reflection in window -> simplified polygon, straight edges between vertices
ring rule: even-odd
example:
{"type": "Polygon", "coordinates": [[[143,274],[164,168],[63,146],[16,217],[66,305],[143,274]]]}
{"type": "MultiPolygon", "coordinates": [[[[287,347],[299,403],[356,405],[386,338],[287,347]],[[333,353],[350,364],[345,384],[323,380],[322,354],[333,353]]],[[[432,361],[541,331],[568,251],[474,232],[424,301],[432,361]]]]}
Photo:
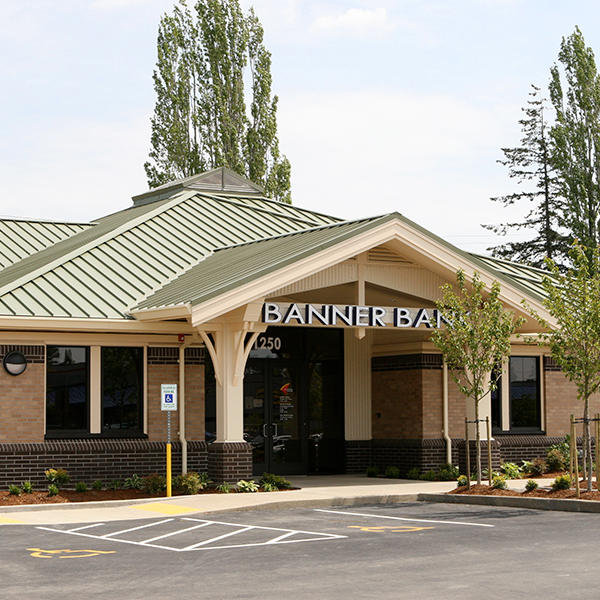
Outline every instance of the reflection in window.
{"type": "Polygon", "coordinates": [[[501,367],[492,371],[492,381],[496,381],[496,389],[491,392],[491,421],[493,430],[498,431],[502,429],[502,388],[501,367]]]}
{"type": "Polygon", "coordinates": [[[511,356],[510,361],[510,401],[511,429],[541,429],[539,382],[539,362],[538,357],[527,357],[511,356]]]}
{"type": "Polygon", "coordinates": [[[85,347],[65,346],[47,346],[46,413],[46,422],[47,430],[57,430],[82,431],[88,429],[88,377],[89,349],[85,347]]]}
{"type": "Polygon", "coordinates": [[[102,347],[102,425],[103,431],[118,430],[142,430],[143,382],[143,348],[113,347],[102,347]]]}

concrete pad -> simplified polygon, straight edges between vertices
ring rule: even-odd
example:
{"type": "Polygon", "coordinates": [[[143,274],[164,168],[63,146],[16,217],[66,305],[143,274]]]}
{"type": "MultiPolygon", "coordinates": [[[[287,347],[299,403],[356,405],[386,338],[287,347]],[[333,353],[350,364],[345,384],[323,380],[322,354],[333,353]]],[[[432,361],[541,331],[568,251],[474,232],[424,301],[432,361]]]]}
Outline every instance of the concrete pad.
{"type": "Polygon", "coordinates": [[[24,524],[63,524],[138,519],[145,513],[151,519],[157,512],[170,510],[167,506],[172,505],[176,513],[161,512],[162,514],[207,513],[235,510],[274,509],[289,507],[321,508],[332,506],[349,506],[372,503],[379,504],[416,501],[418,493],[443,493],[455,487],[456,482],[430,482],[406,480],[394,480],[352,475],[291,477],[292,485],[301,489],[287,491],[259,493],[210,494],[148,500],[63,504],[47,506],[38,505],[7,507],[0,512],[0,517],[16,519],[24,524]],[[150,505],[155,508],[143,508],[150,505]]]}

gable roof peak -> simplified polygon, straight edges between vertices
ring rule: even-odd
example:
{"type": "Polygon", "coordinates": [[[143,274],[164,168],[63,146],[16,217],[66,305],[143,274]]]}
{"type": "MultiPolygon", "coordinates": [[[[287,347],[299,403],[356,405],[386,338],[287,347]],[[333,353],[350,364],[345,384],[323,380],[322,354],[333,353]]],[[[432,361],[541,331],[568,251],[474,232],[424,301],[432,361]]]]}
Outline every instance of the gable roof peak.
{"type": "Polygon", "coordinates": [[[215,193],[257,196],[264,196],[265,192],[261,187],[228,167],[220,167],[184,178],[177,179],[138,195],[131,197],[135,206],[163,199],[183,190],[188,190],[215,193]]]}

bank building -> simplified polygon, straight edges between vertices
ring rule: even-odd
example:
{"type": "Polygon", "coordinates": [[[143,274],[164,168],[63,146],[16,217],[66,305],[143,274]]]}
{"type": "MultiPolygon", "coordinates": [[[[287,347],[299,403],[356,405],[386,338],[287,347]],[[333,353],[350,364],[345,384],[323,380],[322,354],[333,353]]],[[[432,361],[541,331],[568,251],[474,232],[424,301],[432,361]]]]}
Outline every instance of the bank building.
{"type": "MultiPolygon", "coordinates": [[[[430,341],[431,332],[444,324],[434,307],[442,284],[455,281],[455,271],[478,272],[487,286],[500,282],[504,306],[525,318],[520,334],[536,334],[540,326],[522,311],[523,298],[542,315],[542,270],[463,251],[397,213],[349,221],[267,199],[259,187],[224,167],[162,186],[139,195],[123,210],[86,224],[18,219],[0,219],[0,486],[28,479],[41,484],[44,468],[66,467],[76,480],[111,480],[163,471],[167,423],[161,408],[161,384],[177,384],[179,409],[172,416],[174,473],[189,470],[208,472],[212,480],[233,482],[266,471],[287,475],[319,473],[363,473],[369,465],[426,471],[464,458],[465,422],[471,407],[451,380],[441,355],[430,341]]],[[[511,358],[503,365],[499,389],[480,403],[482,415],[491,418],[494,459],[505,461],[544,456],[547,448],[568,433],[569,414],[582,412],[574,388],[543,348],[526,344],[521,336],[513,341],[511,358]]],[[[590,409],[600,410],[595,399],[590,409]]]]}

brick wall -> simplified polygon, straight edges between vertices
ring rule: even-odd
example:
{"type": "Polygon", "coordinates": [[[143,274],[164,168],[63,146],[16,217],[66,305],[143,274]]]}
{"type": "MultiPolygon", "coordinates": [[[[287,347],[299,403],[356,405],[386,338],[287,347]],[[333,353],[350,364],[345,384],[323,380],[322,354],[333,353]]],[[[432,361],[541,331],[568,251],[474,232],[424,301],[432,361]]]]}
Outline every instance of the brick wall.
{"type": "MultiPolygon", "coordinates": [[[[23,481],[30,480],[38,487],[47,485],[44,474],[45,469],[52,467],[67,469],[71,476],[71,486],[78,481],[91,482],[98,479],[107,482],[123,479],[135,473],[142,476],[157,472],[165,474],[165,444],[143,440],[58,440],[32,444],[12,444],[0,443],[0,487],[5,488],[12,483],[19,484],[23,481]]],[[[207,447],[205,441],[188,442],[188,471],[208,472],[207,447]]],[[[181,473],[181,448],[179,443],[173,443],[172,448],[173,474],[181,473]]]]}
{"type": "MultiPolygon", "coordinates": [[[[161,384],[179,382],[178,348],[172,347],[148,348],[148,438],[152,440],[161,441],[166,439],[167,429],[167,420],[166,413],[160,409],[160,396],[161,384]]],[[[186,420],[186,440],[205,440],[204,350],[200,348],[187,348],[185,352],[186,420]]],[[[171,416],[171,440],[178,439],[179,423],[179,411],[172,411],[171,416]]]]}
{"type": "Polygon", "coordinates": [[[10,376],[1,365],[0,367],[0,442],[41,442],[44,438],[44,425],[45,405],[44,392],[45,388],[44,379],[44,346],[16,345],[0,345],[0,363],[6,354],[12,351],[18,351],[23,353],[27,361],[27,367],[24,373],[18,376],[10,376]]]}
{"type": "Polygon", "coordinates": [[[252,478],[253,465],[252,462],[252,446],[245,442],[214,442],[208,446],[208,472],[212,480],[218,483],[222,482],[235,483],[241,479],[247,480],[252,478]]]}

